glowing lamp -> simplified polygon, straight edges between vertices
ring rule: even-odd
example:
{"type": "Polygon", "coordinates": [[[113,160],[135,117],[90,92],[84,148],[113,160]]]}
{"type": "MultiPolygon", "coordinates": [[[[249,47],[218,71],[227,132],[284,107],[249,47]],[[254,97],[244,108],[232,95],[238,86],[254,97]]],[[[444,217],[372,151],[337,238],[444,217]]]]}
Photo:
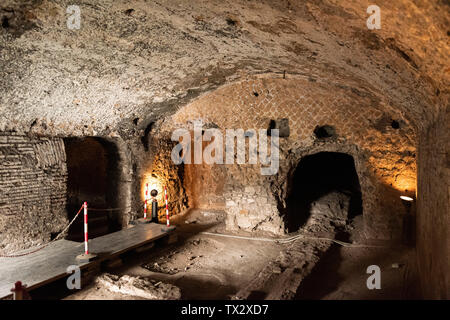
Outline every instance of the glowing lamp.
{"type": "Polygon", "coordinates": [[[157,177],[153,176],[145,176],[144,178],[143,185],[141,190],[142,190],[143,199],[147,199],[150,200],[153,196],[151,194],[153,190],[157,190],[158,191],[162,190],[161,182],[157,177]]]}
{"type": "Polygon", "coordinates": [[[412,204],[414,200],[413,198],[408,196],[403,195],[399,197],[401,198],[403,204],[407,211],[407,214],[409,214],[411,209],[412,204]]]}

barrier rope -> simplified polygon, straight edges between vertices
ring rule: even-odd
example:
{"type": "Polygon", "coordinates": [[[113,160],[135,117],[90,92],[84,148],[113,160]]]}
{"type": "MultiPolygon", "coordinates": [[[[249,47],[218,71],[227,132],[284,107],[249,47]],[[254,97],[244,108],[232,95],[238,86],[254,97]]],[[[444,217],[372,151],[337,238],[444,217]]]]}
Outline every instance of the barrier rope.
{"type": "Polygon", "coordinates": [[[69,224],[52,240],[46,244],[32,251],[21,254],[5,255],[0,255],[0,258],[15,258],[25,256],[39,251],[43,249],[49,245],[53,242],[59,239],[60,236],[71,226],[82,210],[83,208],[83,204],[75,216],[69,224]]]}

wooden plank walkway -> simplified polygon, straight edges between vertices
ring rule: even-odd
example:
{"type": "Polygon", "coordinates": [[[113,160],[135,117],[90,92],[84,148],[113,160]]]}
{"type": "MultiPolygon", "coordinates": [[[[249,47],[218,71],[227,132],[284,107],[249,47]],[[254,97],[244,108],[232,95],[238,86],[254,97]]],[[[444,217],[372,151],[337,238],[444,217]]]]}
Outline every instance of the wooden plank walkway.
{"type": "MultiPolygon", "coordinates": [[[[27,286],[30,290],[69,275],[66,272],[68,266],[73,265],[77,265],[82,269],[86,268],[93,264],[112,258],[125,252],[147,244],[165,236],[171,233],[162,231],[164,225],[152,223],[141,224],[93,239],[89,241],[89,251],[98,254],[97,259],[91,262],[77,263],[76,256],[84,252],[84,243],[75,242],[66,240],[57,240],[41,250],[26,256],[14,258],[0,258],[0,299],[4,298],[11,295],[11,289],[16,281],[20,281],[27,286]]],[[[23,253],[27,253],[26,249],[23,253]]]]}

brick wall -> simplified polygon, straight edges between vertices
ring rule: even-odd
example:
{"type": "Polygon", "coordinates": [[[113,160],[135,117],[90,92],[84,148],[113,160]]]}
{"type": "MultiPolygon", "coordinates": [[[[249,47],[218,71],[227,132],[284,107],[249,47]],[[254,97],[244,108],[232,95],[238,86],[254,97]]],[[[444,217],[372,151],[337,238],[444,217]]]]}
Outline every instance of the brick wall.
{"type": "Polygon", "coordinates": [[[31,138],[11,132],[0,132],[0,252],[11,252],[21,249],[35,246],[50,240],[51,234],[61,231],[67,222],[65,209],[66,201],[66,185],[67,173],[65,160],[66,156],[62,139],[54,138],[31,138]]]}
{"type": "Polygon", "coordinates": [[[232,229],[236,227],[249,230],[260,229],[278,233],[283,229],[282,221],[276,216],[279,206],[283,205],[288,192],[286,181],[302,157],[308,154],[328,150],[350,153],[354,158],[361,185],[367,236],[377,238],[392,239],[401,237],[402,221],[405,210],[399,198],[401,194],[414,194],[416,188],[415,131],[406,119],[396,112],[381,98],[348,87],[302,79],[261,78],[249,79],[225,86],[203,96],[181,109],[162,125],[162,131],[170,132],[177,127],[189,128],[193,120],[200,120],[208,126],[218,127],[224,134],[226,129],[268,129],[271,120],[289,118],[290,136],[280,139],[281,156],[280,171],[276,177],[260,177],[259,168],[225,164],[226,174],[212,166],[196,165],[190,172],[197,171],[199,180],[190,177],[191,183],[195,185],[194,203],[214,203],[217,199],[217,190],[223,190],[222,195],[228,215],[228,226],[232,229]],[[315,128],[324,125],[334,126],[337,135],[336,139],[318,140],[313,133],[315,128]],[[255,191],[246,192],[245,187],[256,187],[255,191]],[[214,179],[217,173],[224,175],[224,179],[214,179]],[[210,177],[203,183],[209,172],[210,177]]]}

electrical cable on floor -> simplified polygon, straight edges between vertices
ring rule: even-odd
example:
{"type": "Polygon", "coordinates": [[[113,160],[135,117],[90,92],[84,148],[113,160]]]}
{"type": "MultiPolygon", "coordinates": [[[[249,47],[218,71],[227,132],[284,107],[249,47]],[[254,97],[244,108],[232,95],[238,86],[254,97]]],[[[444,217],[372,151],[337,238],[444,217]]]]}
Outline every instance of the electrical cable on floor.
{"type": "Polygon", "coordinates": [[[210,235],[224,237],[240,239],[271,242],[275,242],[284,244],[293,242],[299,239],[316,240],[331,241],[342,246],[347,247],[368,247],[381,248],[386,246],[370,245],[350,243],[330,238],[322,237],[316,237],[304,235],[301,234],[286,238],[270,239],[272,238],[262,238],[250,237],[230,235],[217,233],[207,232],[200,232],[200,234],[210,235]]]}
{"type": "Polygon", "coordinates": [[[260,238],[251,237],[239,236],[230,235],[217,233],[205,232],[200,232],[200,234],[211,235],[233,238],[237,239],[254,240],[259,241],[276,242],[281,239],[260,238]]]}

